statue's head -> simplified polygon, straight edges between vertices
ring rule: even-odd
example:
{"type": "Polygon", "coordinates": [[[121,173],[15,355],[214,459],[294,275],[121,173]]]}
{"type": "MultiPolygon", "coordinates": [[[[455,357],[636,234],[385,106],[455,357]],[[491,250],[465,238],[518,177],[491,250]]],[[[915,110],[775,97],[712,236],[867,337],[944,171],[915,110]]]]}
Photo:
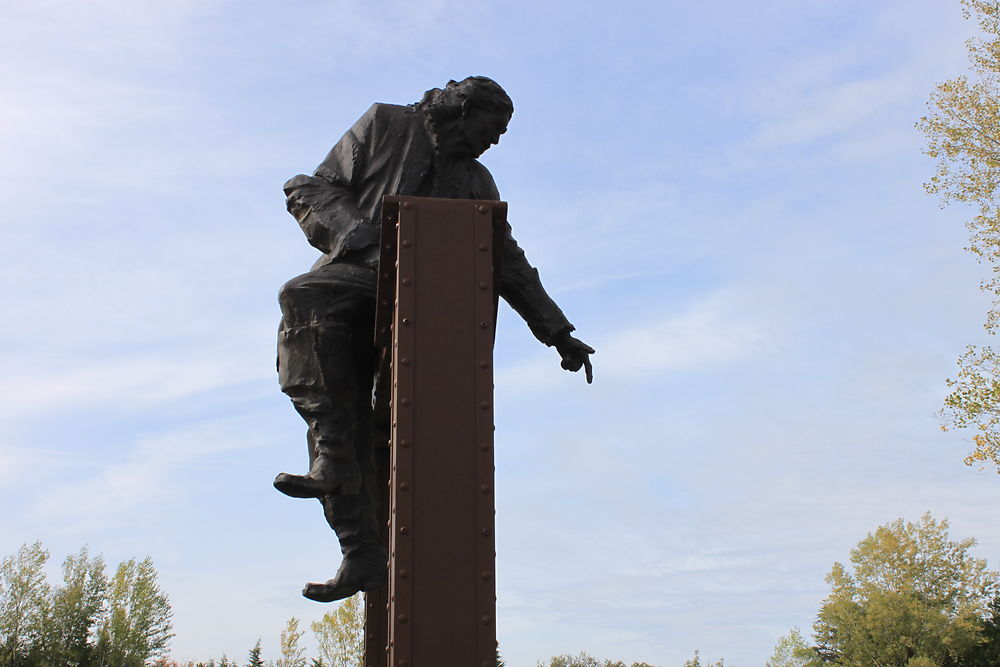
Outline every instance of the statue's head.
{"type": "Polygon", "coordinates": [[[426,92],[421,101],[435,137],[437,147],[441,152],[463,157],[477,157],[499,141],[499,137],[504,133],[513,111],[512,102],[504,90],[495,82],[487,77],[473,76],[458,82],[452,80],[442,89],[435,88],[426,92]]]}

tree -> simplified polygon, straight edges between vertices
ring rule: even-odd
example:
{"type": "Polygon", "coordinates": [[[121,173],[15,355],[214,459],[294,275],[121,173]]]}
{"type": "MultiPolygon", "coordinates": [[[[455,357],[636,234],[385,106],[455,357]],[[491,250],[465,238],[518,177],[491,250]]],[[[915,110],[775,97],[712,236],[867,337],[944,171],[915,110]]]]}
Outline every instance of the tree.
{"type": "Polygon", "coordinates": [[[49,604],[50,587],[46,581],[43,569],[49,558],[49,552],[42,547],[41,542],[22,545],[15,556],[6,557],[0,564],[0,643],[0,665],[7,667],[18,667],[38,662],[37,652],[41,650],[49,604]]]}
{"type": "Polygon", "coordinates": [[[103,559],[99,556],[91,557],[85,545],[77,555],[68,556],[63,563],[63,585],[53,591],[43,641],[44,660],[53,665],[88,665],[94,650],[92,639],[93,630],[103,610],[108,583],[103,559]]]}
{"type": "Polygon", "coordinates": [[[363,667],[364,657],[364,607],[360,600],[361,594],[356,594],[340,603],[335,609],[325,614],[322,619],[311,624],[311,628],[316,636],[320,656],[328,667],[363,667]]]}
{"type": "Polygon", "coordinates": [[[994,667],[1000,664],[1000,596],[996,596],[990,603],[990,617],[984,622],[981,635],[982,642],[964,657],[963,667],[994,667]]]}
{"type": "Polygon", "coordinates": [[[869,533],[850,553],[853,574],[841,563],[835,563],[826,580],[833,589],[822,605],[814,630],[817,643],[813,664],[832,664],[858,667],[876,665],[913,665],[912,659],[921,658],[939,666],[959,664],[981,642],[984,622],[990,615],[989,604],[997,590],[997,573],[987,569],[986,562],[970,555],[975,539],[949,540],[947,520],[935,521],[927,512],[917,524],[896,520],[869,533]]]}
{"type": "Polygon", "coordinates": [[[699,655],[699,651],[696,650],[693,657],[685,662],[683,667],[725,667],[724,663],[724,659],[721,659],[715,663],[702,663],[699,655]]]}
{"type": "MultiPolygon", "coordinates": [[[[933,92],[928,105],[932,111],[916,125],[927,137],[926,154],[937,160],[936,174],[925,184],[926,191],[940,197],[942,205],[958,202],[974,205],[979,211],[967,224],[971,237],[968,249],[981,261],[990,265],[993,276],[980,286],[994,296],[994,303],[986,316],[985,329],[994,335],[1000,325],[1000,7],[995,0],[961,0],[965,17],[976,19],[983,36],[966,41],[973,77],[960,76],[940,84],[933,92]]],[[[966,459],[966,464],[994,464],[1000,473],[1000,354],[989,346],[970,346],[959,360],[957,378],[947,381],[952,391],[946,398],[943,413],[946,427],[974,429],[974,450],[966,459]]]]}
{"type": "Polygon", "coordinates": [[[108,589],[107,609],[99,625],[96,652],[100,667],[139,667],[149,660],[165,654],[172,636],[172,610],[167,596],[157,585],[157,573],[149,557],[137,562],[134,558],[121,563],[118,567],[108,589]]]}
{"type": "Polygon", "coordinates": [[[780,638],[775,646],[774,651],[766,663],[766,667],[805,667],[809,662],[813,654],[798,628],[793,628],[788,634],[780,638]]]}
{"type": "Polygon", "coordinates": [[[247,667],[265,667],[265,663],[261,656],[262,649],[261,646],[261,639],[259,637],[257,642],[250,651],[248,655],[247,667]]]}
{"type": "Polygon", "coordinates": [[[299,618],[293,617],[288,620],[286,625],[286,629],[281,632],[280,637],[280,650],[281,656],[277,661],[277,667],[306,667],[305,648],[298,646],[304,631],[299,631],[299,618]]]}
{"type": "MultiPolygon", "coordinates": [[[[541,663],[537,663],[537,667],[628,667],[625,662],[607,660],[599,661],[584,651],[577,655],[566,654],[552,657],[547,665],[541,663]]],[[[636,662],[632,663],[631,667],[653,667],[645,663],[636,662]]]]}

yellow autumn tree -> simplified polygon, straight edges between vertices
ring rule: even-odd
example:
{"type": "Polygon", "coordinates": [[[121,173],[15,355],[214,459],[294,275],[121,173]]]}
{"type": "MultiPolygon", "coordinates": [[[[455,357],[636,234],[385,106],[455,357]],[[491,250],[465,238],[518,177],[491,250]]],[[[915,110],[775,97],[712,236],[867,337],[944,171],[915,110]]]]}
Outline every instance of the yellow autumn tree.
{"type": "Polygon", "coordinates": [[[328,667],[363,667],[364,659],[364,611],[361,593],[342,601],[335,610],[325,613],[321,620],[312,623],[311,627],[316,636],[320,657],[328,667]]]}
{"type": "MultiPolygon", "coordinates": [[[[1000,327],[1000,0],[961,0],[964,16],[978,24],[980,34],[967,41],[971,73],[941,83],[933,92],[928,105],[931,111],[917,125],[927,138],[926,154],[937,160],[936,174],[925,184],[926,191],[940,197],[943,206],[957,201],[973,206],[978,213],[967,223],[971,236],[968,250],[991,268],[991,276],[980,285],[994,296],[994,302],[986,317],[985,328],[993,336],[1000,327]]],[[[995,466],[1000,473],[1000,353],[987,345],[973,345],[959,358],[957,376],[947,381],[952,392],[946,398],[943,412],[944,426],[973,430],[974,450],[965,458],[968,465],[995,466]]]]}

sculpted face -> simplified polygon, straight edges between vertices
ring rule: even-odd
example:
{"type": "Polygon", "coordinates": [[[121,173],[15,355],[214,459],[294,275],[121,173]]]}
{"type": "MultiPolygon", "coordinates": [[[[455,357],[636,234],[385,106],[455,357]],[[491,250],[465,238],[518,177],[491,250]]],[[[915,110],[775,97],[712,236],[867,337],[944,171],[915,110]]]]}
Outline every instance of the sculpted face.
{"type": "Polygon", "coordinates": [[[483,109],[470,105],[464,110],[462,115],[447,124],[440,132],[439,149],[443,152],[458,157],[477,158],[489,148],[499,142],[500,136],[506,132],[510,116],[501,111],[483,109]]]}

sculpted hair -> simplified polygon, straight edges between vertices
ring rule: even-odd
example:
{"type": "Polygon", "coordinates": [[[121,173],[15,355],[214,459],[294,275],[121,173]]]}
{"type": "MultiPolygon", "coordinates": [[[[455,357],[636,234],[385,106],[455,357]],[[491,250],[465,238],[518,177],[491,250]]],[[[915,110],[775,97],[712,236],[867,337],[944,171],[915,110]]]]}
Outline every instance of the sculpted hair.
{"type": "Polygon", "coordinates": [[[504,112],[508,115],[513,114],[513,104],[506,92],[494,80],[480,76],[471,76],[459,82],[450,80],[443,89],[436,88],[426,91],[420,103],[428,114],[433,123],[454,119],[461,115],[464,105],[469,104],[475,107],[490,111],[504,112]]]}

